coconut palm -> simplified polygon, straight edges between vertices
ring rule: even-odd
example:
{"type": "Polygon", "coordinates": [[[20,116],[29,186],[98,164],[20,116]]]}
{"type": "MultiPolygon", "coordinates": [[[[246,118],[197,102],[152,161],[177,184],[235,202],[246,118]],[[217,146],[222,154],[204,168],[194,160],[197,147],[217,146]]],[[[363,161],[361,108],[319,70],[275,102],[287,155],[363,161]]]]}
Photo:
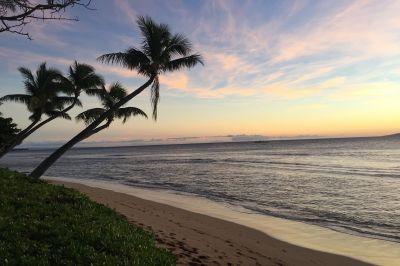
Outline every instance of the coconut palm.
{"type": "Polygon", "coordinates": [[[157,106],[159,99],[159,75],[165,73],[193,67],[198,64],[203,64],[200,54],[192,53],[192,46],[190,41],[184,36],[180,34],[172,34],[168,25],[155,23],[150,17],[139,17],[137,21],[140,31],[143,37],[140,48],[132,47],[123,52],[112,53],[103,55],[98,58],[100,62],[118,64],[131,70],[135,70],[141,75],[147,78],[146,82],[138,88],[121,99],[78,134],[43,161],[30,175],[35,178],[40,178],[43,173],[63,154],[81,140],[88,134],[95,129],[113,113],[148,87],[151,86],[151,100],[153,108],[153,118],[157,119],[157,106]]]}
{"type": "Polygon", "coordinates": [[[57,118],[61,117],[69,119],[67,112],[76,106],[81,106],[79,99],[80,94],[84,91],[95,88],[102,85],[104,82],[103,78],[99,75],[95,73],[95,71],[93,67],[87,64],[79,63],[75,61],[72,66],[69,67],[69,74],[67,79],[61,75],[58,78],[59,82],[58,85],[62,90],[70,95],[73,95],[72,102],[66,107],[61,110],[54,112],[47,112],[48,118],[36,124],[28,130],[27,130],[17,138],[13,139],[8,146],[9,147],[0,154],[0,158],[5,154],[21,143],[22,141],[34,132],[46,124],[57,118]]]}
{"type": "Polygon", "coordinates": [[[30,114],[29,118],[32,122],[13,139],[9,143],[0,153],[0,157],[17,145],[24,139],[26,134],[38,124],[44,115],[60,117],[66,119],[71,119],[67,114],[62,112],[65,105],[70,104],[74,102],[74,98],[67,96],[60,96],[60,93],[68,93],[67,87],[63,85],[63,77],[60,71],[53,68],[47,68],[46,63],[42,63],[38,68],[35,75],[28,69],[22,66],[18,69],[24,79],[24,87],[27,94],[11,94],[0,98],[1,102],[9,101],[21,103],[25,104],[30,114]]]}
{"type": "Polygon", "coordinates": [[[140,49],[132,47],[123,52],[104,54],[97,59],[104,63],[118,64],[131,70],[136,70],[139,74],[150,78],[151,82],[151,100],[153,108],[153,118],[157,120],[157,107],[159,100],[159,91],[160,87],[159,80],[159,75],[165,73],[193,67],[199,63],[203,64],[201,56],[197,53],[192,54],[192,46],[190,41],[182,34],[172,34],[167,24],[157,24],[149,17],[139,17],[137,22],[143,38],[140,49]]]}
{"type": "MultiPolygon", "coordinates": [[[[76,120],[86,122],[84,123],[88,125],[97,119],[104,113],[112,108],[119,101],[124,98],[127,94],[126,90],[122,87],[120,83],[115,83],[109,86],[108,91],[103,84],[102,88],[99,88],[88,90],[88,94],[94,95],[98,96],[101,102],[102,107],[89,109],[81,113],[76,116],[76,120]]],[[[135,116],[140,115],[147,118],[147,114],[140,109],[135,107],[121,107],[111,112],[109,112],[104,124],[87,134],[86,138],[100,131],[109,127],[112,122],[116,119],[122,119],[122,123],[124,123],[131,117],[135,116]]]]}
{"type": "Polygon", "coordinates": [[[70,105],[66,107],[60,112],[48,117],[47,119],[34,126],[31,130],[25,134],[24,139],[44,125],[59,117],[61,115],[65,115],[69,111],[76,106],[81,106],[79,98],[82,92],[91,89],[96,88],[103,85],[104,81],[102,77],[94,72],[96,71],[92,66],[75,61],[72,66],[69,67],[69,74],[67,78],[61,76],[62,85],[64,89],[68,94],[73,95],[73,101],[70,105]]]}

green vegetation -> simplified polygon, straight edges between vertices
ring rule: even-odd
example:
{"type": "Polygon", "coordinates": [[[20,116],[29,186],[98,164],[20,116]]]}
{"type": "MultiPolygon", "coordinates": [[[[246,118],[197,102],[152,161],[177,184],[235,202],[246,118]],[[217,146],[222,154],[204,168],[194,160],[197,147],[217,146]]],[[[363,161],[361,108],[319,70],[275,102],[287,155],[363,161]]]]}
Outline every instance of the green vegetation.
{"type": "Polygon", "coordinates": [[[155,247],[154,237],[149,233],[128,223],[126,219],[107,207],[92,201],[82,194],[64,187],[52,185],[39,180],[34,180],[22,174],[0,168],[0,265],[8,265],[109,265],[175,265],[175,258],[167,251],[155,247]]]}
{"type": "Polygon", "coordinates": [[[9,139],[14,138],[20,131],[21,130],[17,128],[17,124],[13,123],[13,119],[11,118],[7,118],[1,117],[1,113],[0,116],[0,150],[4,148],[2,147],[5,147],[9,139]]]}

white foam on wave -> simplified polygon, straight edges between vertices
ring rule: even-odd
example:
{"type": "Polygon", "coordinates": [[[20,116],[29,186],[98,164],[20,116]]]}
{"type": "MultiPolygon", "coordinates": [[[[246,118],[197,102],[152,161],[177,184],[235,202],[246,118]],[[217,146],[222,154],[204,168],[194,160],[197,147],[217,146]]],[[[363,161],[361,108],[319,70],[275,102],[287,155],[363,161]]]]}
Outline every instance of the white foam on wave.
{"type": "Polygon", "coordinates": [[[54,180],[84,184],[91,187],[106,189],[130,195],[144,199],[172,206],[193,212],[199,213],[250,227],[263,232],[275,238],[295,245],[326,252],[342,255],[374,264],[379,265],[391,266],[400,265],[400,244],[394,242],[352,235],[339,232],[326,228],[301,222],[293,221],[255,213],[250,213],[243,208],[215,202],[205,198],[184,193],[178,193],[166,190],[138,188],[109,181],[89,180],[69,178],[60,178],[46,177],[47,180],[54,180]]]}

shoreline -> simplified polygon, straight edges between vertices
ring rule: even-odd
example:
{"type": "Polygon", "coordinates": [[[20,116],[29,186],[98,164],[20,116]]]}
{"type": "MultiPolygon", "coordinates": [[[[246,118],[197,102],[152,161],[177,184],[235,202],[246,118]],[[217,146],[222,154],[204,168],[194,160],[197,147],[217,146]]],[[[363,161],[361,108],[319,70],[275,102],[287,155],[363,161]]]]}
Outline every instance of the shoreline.
{"type": "MultiPolygon", "coordinates": [[[[251,235],[256,235],[269,243],[273,242],[286,246],[282,250],[294,249],[297,255],[281,254],[275,250],[269,257],[275,259],[275,266],[281,259],[284,265],[305,265],[309,263],[319,265],[329,265],[330,260],[336,261],[332,265],[367,265],[367,263],[382,265],[398,265],[400,261],[400,245],[386,241],[350,235],[321,227],[259,214],[243,213],[214,202],[205,199],[153,190],[137,188],[105,181],[88,180],[64,178],[46,178],[46,180],[71,187],[87,194],[95,200],[114,208],[119,212],[127,207],[122,202],[116,203],[111,199],[103,198],[100,194],[122,194],[127,201],[147,201],[145,206],[161,204],[167,209],[176,212],[187,212],[184,216],[193,220],[193,216],[205,216],[204,220],[216,219],[225,226],[238,226],[247,233],[251,235]],[[314,263],[298,260],[299,252],[306,257],[314,256],[318,258],[314,263]],[[345,261],[338,263],[338,257],[352,262],[349,264],[345,261]],[[321,255],[326,261],[322,264],[321,255]],[[257,232],[248,233],[248,230],[257,232]]],[[[256,245],[250,241],[248,246],[254,245],[254,249],[262,248],[261,254],[270,252],[270,245],[256,245]]],[[[225,263],[227,258],[222,260],[214,252],[206,248],[208,256],[225,263]]],[[[154,219],[150,221],[146,217],[142,217],[142,223],[137,225],[142,226],[154,223],[154,219]]],[[[166,240],[155,231],[158,240],[170,243],[171,239],[166,240]]],[[[245,256],[245,250],[236,251],[232,250],[232,255],[237,252],[245,256]]],[[[198,225],[206,232],[211,230],[204,225],[198,225]]],[[[169,232],[178,230],[171,227],[166,230],[160,230],[169,232]]],[[[122,213],[129,218],[133,213],[122,213]]],[[[228,244],[220,243],[219,247],[224,244],[226,248],[230,249],[228,244]]],[[[172,233],[178,238],[180,231],[172,233]]],[[[211,228],[213,235],[220,234],[211,228]]],[[[180,249],[179,244],[175,243],[174,248],[180,249]]],[[[260,264],[271,263],[271,259],[260,264]]],[[[249,241],[241,239],[238,243],[249,241]]],[[[241,263],[239,259],[232,263],[241,263]]],[[[176,216],[171,220],[181,219],[176,216]]],[[[223,236],[218,238],[226,238],[227,234],[223,236]]],[[[200,242],[193,245],[198,245],[202,246],[200,242]]],[[[162,217],[163,213],[157,215],[162,217]]],[[[205,248],[201,247],[199,252],[205,248]]],[[[262,260],[263,256],[257,259],[262,260]]],[[[191,262],[185,259],[186,263],[191,262]]],[[[227,250],[226,254],[231,253],[227,250]]]]}

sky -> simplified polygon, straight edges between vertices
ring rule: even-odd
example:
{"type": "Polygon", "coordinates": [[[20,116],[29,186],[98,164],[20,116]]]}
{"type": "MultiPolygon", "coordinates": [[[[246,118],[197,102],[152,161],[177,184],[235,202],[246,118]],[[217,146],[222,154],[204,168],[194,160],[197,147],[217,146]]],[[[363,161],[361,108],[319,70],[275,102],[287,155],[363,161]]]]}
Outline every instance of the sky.
{"type": "MultiPolygon", "coordinates": [[[[185,142],[274,138],[363,136],[382,135],[400,132],[400,0],[359,1],[339,0],[258,1],[254,0],[226,1],[197,0],[163,1],[92,0],[93,11],[80,8],[68,9],[65,15],[79,18],[79,22],[67,21],[34,22],[25,29],[33,36],[32,42],[21,36],[4,33],[0,34],[0,95],[23,92],[22,79],[16,68],[23,65],[34,70],[42,61],[65,72],[74,60],[93,65],[108,83],[119,81],[130,91],[144,83],[145,79],[134,72],[115,65],[104,65],[95,60],[101,54],[121,51],[140,44],[141,38],[135,22],[138,15],[150,15],[155,21],[168,24],[174,33],[184,33],[192,42],[195,50],[204,56],[205,65],[161,76],[161,96],[158,121],[134,117],[125,124],[117,123],[101,133],[90,138],[92,142],[160,141],[185,142]]],[[[61,142],[69,139],[85,127],[83,123],[59,120],[44,127],[29,138],[29,143],[61,142]]],[[[5,103],[0,108],[3,115],[13,117],[21,128],[27,125],[29,116],[24,106],[16,103],[5,103]]],[[[130,102],[130,106],[140,107],[151,115],[150,97],[147,91],[130,102]]],[[[96,98],[83,96],[84,107],[75,109],[71,115],[99,105],[96,98]]]]}

